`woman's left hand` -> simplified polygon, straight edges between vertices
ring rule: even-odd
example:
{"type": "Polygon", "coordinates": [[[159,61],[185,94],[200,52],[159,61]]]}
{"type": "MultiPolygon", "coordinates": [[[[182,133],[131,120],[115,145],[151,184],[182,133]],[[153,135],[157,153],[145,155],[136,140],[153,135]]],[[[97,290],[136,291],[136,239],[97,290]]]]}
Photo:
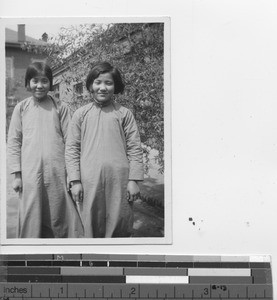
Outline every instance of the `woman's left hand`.
{"type": "Polygon", "coordinates": [[[136,201],[135,200],[140,198],[140,189],[136,181],[131,180],[128,182],[127,189],[127,200],[130,202],[136,201]]]}

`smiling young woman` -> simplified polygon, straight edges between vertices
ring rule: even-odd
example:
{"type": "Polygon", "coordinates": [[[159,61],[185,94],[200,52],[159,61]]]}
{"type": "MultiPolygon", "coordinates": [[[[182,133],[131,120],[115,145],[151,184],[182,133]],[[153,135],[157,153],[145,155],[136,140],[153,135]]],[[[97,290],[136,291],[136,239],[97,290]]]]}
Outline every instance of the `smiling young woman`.
{"type": "Polygon", "coordinates": [[[48,93],[52,88],[52,72],[49,66],[43,63],[36,62],[27,67],[25,78],[25,85],[32,95],[17,104],[12,115],[8,136],[8,162],[10,171],[14,176],[13,187],[19,196],[19,207],[17,237],[22,238],[70,238],[83,236],[83,228],[81,220],[74,203],[67,190],[67,177],[64,158],[65,142],[67,135],[67,129],[71,116],[69,108],[64,104],[50,97],[48,93]]]}
{"type": "Polygon", "coordinates": [[[138,197],[140,190],[138,183],[144,179],[141,144],[138,128],[133,115],[130,110],[115,102],[113,95],[124,91],[124,84],[118,69],[105,62],[100,62],[93,66],[87,77],[86,85],[88,90],[92,93],[93,101],[77,110],[74,114],[69,129],[65,154],[68,173],[73,199],[80,204],[85,237],[90,238],[131,237],[133,224],[133,214],[132,205],[134,200],[138,197]]]}
{"type": "Polygon", "coordinates": [[[35,99],[42,101],[46,99],[47,97],[47,95],[50,90],[50,83],[49,79],[45,76],[38,76],[31,78],[29,82],[29,89],[35,99]]]}
{"type": "Polygon", "coordinates": [[[105,103],[110,102],[114,94],[115,87],[114,86],[114,81],[112,75],[109,73],[104,73],[102,74],[101,74],[94,80],[89,89],[92,93],[94,100],[100,103],[105,103]]]}

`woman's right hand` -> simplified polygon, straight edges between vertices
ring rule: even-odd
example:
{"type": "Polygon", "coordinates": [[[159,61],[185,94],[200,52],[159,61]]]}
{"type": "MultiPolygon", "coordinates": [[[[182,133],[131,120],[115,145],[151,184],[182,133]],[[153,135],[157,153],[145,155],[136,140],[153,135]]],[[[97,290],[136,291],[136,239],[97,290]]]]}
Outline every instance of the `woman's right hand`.
{"type": "Polygon", "coordinates": [[[15,192],[17,192],[21,193],[22,191],[22,179],[21,174],[22,173],[19,172],[15,173],[15,177],[12,183],[12,186],[15,192]]]}
{"type": "Polygon", "coordinates": [[[71,192],[73,200],[77,203],[79,203],[83,201],[83,187],[81,181],[72,181],[71,184],[71,192]]]}

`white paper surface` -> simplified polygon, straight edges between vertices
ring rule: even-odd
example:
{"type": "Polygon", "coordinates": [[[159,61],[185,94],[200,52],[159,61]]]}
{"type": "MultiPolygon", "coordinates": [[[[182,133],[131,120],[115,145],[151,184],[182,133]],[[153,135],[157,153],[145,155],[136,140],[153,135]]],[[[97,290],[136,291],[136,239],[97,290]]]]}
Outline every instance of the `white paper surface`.
{"type": "MultiPolygon", "coordinates": [[[[0,6],[1,16],[65,16],[169,16],[171,20],[172,141],[173,245],[130,245],[100,246],[87,248],[75,246],[66,248],[68,252],[138,253],[144,254],[153,253],[162,254],[211,255],[272,255],[274,284],[277,285],[276,201],[277,191],[277,41],[277,1],[248,0],[186,1],[182,0],[166,1],[157,0],[123,1],[51,1],[40,3],[33,1],[12,1],[2,0],[0,6]],[[189,219],[193,219],[195,226],[189,219]]],[[[55,253],[66,252],[55,245],[45,246],[39,252],[55,253]]],[[[22,251],[36,252],[35,248],[21,246],[22,251]]],[[[15,251],[14,247],[5,248],[0,251],[11,253],[15,251]]]]}

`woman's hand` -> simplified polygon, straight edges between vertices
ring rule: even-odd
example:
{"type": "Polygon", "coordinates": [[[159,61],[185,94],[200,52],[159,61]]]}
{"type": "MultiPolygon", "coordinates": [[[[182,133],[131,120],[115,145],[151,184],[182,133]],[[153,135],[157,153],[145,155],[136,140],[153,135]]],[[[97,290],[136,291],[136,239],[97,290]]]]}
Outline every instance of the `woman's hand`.
{"type": "Polygon", "coordinates": [[[75,180],[77,181],[72,181],[71,184],[71,192],[73,200],[74,200],[77,204],[83,201],[83,187],[81,183],[81,181],[77,180],[79,181],[75,180]]]}
{"type": "Polygon", "coordinates": [[[17,192],[21,193],[22,191],[22,179],[21,172],[17,172],[16,174],[15,172],[15,177],[12,183],[12,186],[15,192],[17,192]]]}
{"type": "Polygon", "coordinates": [[[66,176],[66,185],[68,193],[70,190],[71,184],[70,186],[70,181],[68,176],[66,176]]]}
{"type": "Polygon", "coordinates": [[[136,181],[131,180],[128,182],[127,189],[127,200],[130,202],[132,202],[140,197],[140,189],[136,181]]]}

